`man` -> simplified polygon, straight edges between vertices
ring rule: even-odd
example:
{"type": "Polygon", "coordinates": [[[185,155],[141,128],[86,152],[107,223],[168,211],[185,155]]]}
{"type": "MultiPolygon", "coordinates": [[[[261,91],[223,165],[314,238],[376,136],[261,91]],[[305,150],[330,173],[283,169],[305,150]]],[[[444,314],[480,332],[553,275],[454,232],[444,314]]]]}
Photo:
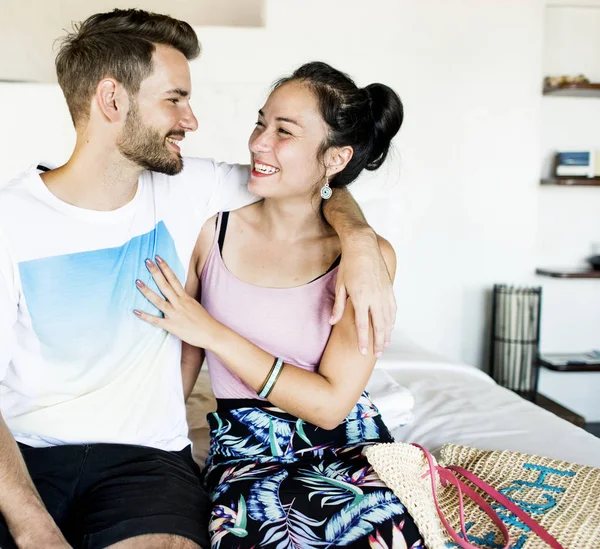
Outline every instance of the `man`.
{"type": "MultiPolygon", "coordinates": [[[[137,10],[117,10],[88,18],[74,34],[67,36],[57,57],[57,73],[78,135],[75,150],[66,165],[53,169],[39,165],[0,190],[0,490],[0,547],[7,549],[54,549],[70,547],[132,549],[209,547],[206,528],[210,507],[191,457],[180,368],[181,341],[136,320],[131,310],[146,307],[134,283],[137,278],[152,283],[143,261],[160,254],[184,281],[196,239],[205,220],[219,210],[233,209],[254,200],[245,189],[248,168],[186,158],[184,169],[179,145],[187,132],[198,128],[189,103],[191,88],[188,62],[199,55],[199,45],[193,29],[184,22],[137,10]]],[[[369,312],[373,320],[376,352],[389,337],[393,308],[390,283],[373,234],[348,194],[338,193],[325,207],[325,214],[342,239],[344,260],[333,323],[340,318],[346,298],[344,279],[355,304],[362,348],[367,346],[369,312]]]]}

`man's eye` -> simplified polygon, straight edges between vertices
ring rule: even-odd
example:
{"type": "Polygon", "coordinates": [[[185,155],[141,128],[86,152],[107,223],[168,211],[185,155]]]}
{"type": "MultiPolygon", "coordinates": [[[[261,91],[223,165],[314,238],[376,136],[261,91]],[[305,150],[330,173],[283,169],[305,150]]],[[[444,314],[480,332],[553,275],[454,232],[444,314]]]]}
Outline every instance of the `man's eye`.
{"type": "Polygon", "coordinates": [[[168,100],[174,104],[177,104],[179,101],[180,100],[176,98],[172,98],[168,100]]]}
{"type": "Polygon", "coordinates": [[[257,126],[265,127],[264,126],[264,124],[259,120],[254,124],[257,126]]]}

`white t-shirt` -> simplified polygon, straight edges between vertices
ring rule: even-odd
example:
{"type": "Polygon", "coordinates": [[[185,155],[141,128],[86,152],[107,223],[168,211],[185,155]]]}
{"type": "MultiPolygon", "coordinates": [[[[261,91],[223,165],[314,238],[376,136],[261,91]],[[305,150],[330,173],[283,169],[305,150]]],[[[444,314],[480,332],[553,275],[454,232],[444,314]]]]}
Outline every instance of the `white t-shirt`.
{"type": "Polygon", "coordinates": [[[157,254],[166,260],[184,284],[197,236],[204,222],[218,211],[238,208],[257,199],[247,191],[248,167],[216,163],[212,160],[186,158],[182,173],[171,177],[151,171],[141,174],[135,198],[116,211],[90,211],[65,203],[52,194],[40,178],[38,168],[33,168],[0,189],[0,411],[16,440],[35,447],[85,443],[126,443],[177,451],[189,444],[180,366],[181,340],[138,319],[131,311],[135,309],[160,314],[138,291],[134,281],[139,278],[158,292],[144,262],[157,254]]]}

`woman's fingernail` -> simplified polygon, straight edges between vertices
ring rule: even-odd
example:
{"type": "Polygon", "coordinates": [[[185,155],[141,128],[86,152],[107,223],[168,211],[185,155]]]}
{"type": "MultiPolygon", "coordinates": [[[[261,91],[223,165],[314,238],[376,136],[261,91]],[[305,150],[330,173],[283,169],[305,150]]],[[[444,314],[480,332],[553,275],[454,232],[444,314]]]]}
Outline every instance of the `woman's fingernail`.
{"type": "Polygon", "coordinates": [[[158,255],[156,255],[155,258],[156,262],[159,264],[163,263],[163,259],[158,255]]]}
{"type": "Polygon", "coordinates": [[[360,351],[363,356],[367,354],[367,350],[366,348],[362,348],[361,351],[360,351]]]}
{"type": "Polygon", "coordinates": [[[138,310],[133,310],[133,312],[136,316],[140,317],[141,315],[140,311],[138,310]]]}
{"type": "Polygon", "coordinates": [[[376,355],[377,358],[380,358],[382,356],[382,352],[377,352],[376,355]]]}
{"type": "Polygon", "coordinates": [[[147,267],[149,268],[153,267],[153,264],[151,260],[147,258],[145,262],[147,267]]]}
{"type": "Polygon", "coordinates": [[[142,288],[144,287],[144,283],[140,280],[138,278],[135,282],[135,283],[138,288],[142,288]]]}

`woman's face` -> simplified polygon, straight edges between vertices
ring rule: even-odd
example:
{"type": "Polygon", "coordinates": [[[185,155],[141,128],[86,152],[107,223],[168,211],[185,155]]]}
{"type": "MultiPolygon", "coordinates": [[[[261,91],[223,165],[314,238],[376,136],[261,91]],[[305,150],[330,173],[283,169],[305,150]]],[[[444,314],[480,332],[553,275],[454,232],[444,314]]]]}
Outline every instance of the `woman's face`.
{"type": "Polygon", "coordinates": [[[283,85],[271,93],[266,103],[259,112],[257,124],[249,140],[252,169],[249,190],[258,196],[278,198],[305,195],[310,198],[324,181],[324,164],[316,157],[327,134],[327,126],[320,114],[315,96],[305,84],[295,81],[283,85]]]}

